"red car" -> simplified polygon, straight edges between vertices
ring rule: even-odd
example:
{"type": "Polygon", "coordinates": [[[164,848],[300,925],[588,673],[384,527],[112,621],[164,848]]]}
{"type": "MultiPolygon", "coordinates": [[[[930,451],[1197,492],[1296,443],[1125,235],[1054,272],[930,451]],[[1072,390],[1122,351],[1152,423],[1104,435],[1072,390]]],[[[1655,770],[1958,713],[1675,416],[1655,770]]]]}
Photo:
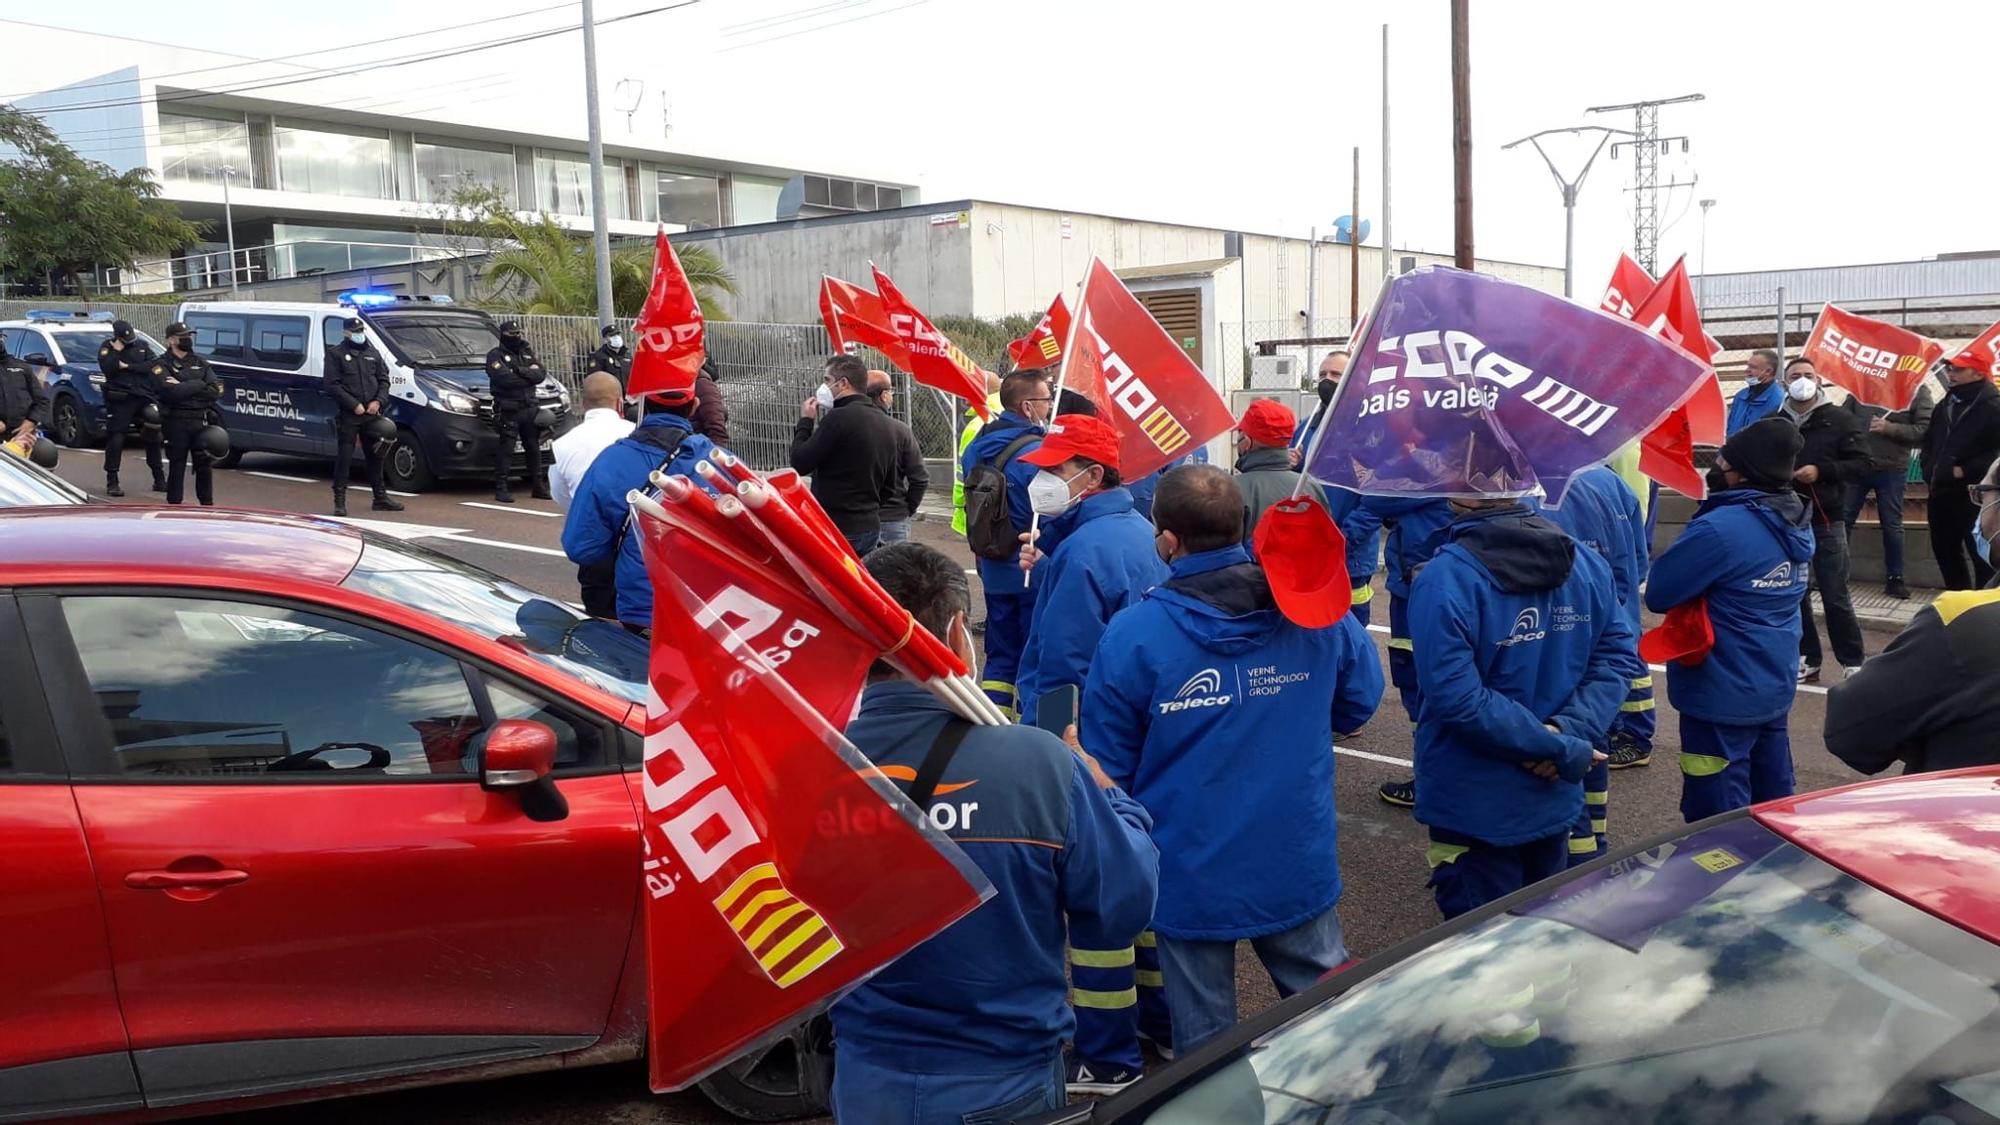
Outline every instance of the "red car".
{"type": "MultiPolygon", "coordinates": [[[[0,1120],[76,1115],[171,1116],[633,1058],[645,1050],[637,792],[648,651],[637,636],[441,555],[332,522],[239,512],[92,506],[0,512],[0,991],[0,1120]]],[[[807,1111],[790,1059],[775,1054],[743,1062],[710,1088],[725,1107],[774,1119],[807,1111]]]]}
{"type": "Polygon", "coordinates": [[[1153,1125],[1314,1125],[1764,1123],[1947,1125],[2000,1120],[2000,767],[1892,779],[1803,795],[1708,820],[1539,884],[1415,938],[1261,1014],[1113,1099],[1035,1117],[1037,1125],[1149,1122],[1153,1125]]]}

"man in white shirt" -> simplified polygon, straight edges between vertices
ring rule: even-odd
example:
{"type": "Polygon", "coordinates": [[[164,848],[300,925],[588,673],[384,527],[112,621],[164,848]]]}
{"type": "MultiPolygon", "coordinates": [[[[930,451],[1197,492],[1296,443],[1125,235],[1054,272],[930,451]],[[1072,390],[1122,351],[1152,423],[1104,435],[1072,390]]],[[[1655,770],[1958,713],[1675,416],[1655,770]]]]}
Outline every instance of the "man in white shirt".
{"type": "MultiPolygon", "coordinates": [[[[632,433],[636,425],[620,412],[623,392],[617,376],[600,370],[585,377],[580,391],[584,413],[581,422],[553,442],[553,464],[549,476],[552,498],[567,511],[577,486],[603,450],[632,433]]],[[[585,611],[594,617],[615,619],[615,557],[601,566],[579,566],[578,575],[585,611]]]]}

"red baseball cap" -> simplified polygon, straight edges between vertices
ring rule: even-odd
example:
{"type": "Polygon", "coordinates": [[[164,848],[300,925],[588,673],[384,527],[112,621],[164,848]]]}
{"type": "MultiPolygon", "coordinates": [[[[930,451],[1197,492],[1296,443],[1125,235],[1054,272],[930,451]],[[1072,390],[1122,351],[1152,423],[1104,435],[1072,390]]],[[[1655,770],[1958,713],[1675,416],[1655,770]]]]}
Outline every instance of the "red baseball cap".
{"type": "Polygon", "coordinates": [[[1255,399],[1248,405],[1236,429],[1260,445],[1282,447],[1289,445],[1297,427],[1297,418],[1293,411],[1280,402],[1270,399],[1255,399]]]}
{"type": "Polygon", "coordinates": [[[1991,365],[1970,350],[1963,350],[1947,359],[1947,365],[1983,372],[1989,370],[1991,365]]]}
{"type": "Polygon", "coordinates": [[[1116,469],[1120,468],[1119,437],[1114,429],[1098,417],[1081,414],[1064,414],[1054,419],[1042,444],[1034,451],[1020,455],[1019,460],[1038,467],[1049,468],[1062,464],[1074,458],[1080,458],[1116,469]]]}

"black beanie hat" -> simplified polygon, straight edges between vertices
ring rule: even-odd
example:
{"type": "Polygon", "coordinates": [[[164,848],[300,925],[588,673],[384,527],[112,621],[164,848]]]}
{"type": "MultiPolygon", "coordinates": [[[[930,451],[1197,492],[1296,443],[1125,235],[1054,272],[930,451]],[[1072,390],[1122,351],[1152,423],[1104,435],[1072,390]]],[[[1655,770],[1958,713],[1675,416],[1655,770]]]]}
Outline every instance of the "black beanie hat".
{"type": "Polygon", "coordinates": [[[1721,457],[1728,467],[1743,475],[1752,486],[1769,489],[1781,488],[1789,484],[1796,465],[1796,459],[1803,446],[1803,439],[1796,425],[1785,418],[1772,417],[1764,419],[1742,429],[1728,439],[1721,448],[1721,457]]]}

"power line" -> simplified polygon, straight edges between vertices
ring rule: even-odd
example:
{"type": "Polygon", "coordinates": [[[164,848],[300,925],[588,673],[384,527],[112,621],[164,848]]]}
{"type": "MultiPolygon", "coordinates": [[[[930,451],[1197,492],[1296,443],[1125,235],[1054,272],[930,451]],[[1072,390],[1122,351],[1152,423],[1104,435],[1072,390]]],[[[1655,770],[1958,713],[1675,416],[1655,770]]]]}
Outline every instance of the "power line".
{"type": "Polygon", "coordinates": [[[818,24],[780,35],[776,35],[726,48],[716,53],[729,53],[794,37],[882,16],[928,3],[930,0],[910,0],[895,7],[864,12],[847,19],[818,24]]]}

